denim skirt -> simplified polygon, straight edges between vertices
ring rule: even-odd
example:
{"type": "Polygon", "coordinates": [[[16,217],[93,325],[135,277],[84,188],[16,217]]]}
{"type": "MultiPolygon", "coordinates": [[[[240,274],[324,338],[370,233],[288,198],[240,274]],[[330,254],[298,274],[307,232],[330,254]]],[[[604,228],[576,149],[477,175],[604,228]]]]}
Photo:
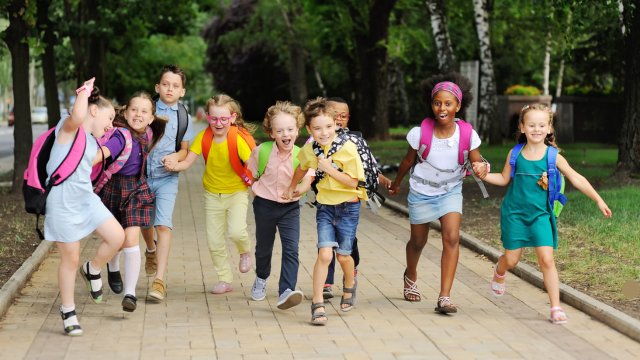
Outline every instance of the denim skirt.
{"type": "Polygon", "coordinates": [[[449,213],[454,212],[462,213],[462,183],[444,194],[433,196],[429,196],[421,194],[411,188],[408,199],[410,218],[410,224],[424,224],[436,220],[449,213]]]}

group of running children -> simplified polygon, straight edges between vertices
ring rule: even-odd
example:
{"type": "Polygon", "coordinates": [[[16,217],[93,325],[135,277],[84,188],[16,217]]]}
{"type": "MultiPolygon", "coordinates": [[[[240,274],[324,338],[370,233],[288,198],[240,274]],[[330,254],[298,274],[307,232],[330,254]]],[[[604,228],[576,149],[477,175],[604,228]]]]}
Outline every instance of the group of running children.
{"type": "Polygon", "coordinates": [[[318,256],[313,273],[312,324],[327,324],[324,300],[333,297],[332,287],[336,257],[344,272],[340,310],[346,312],[356,308],[359,254],[356,234],[362,200],[375,210],[378,195],[366,183],[381,184],[392,195],[398,195],[404,175],[410,173],[408,200],[412,233],[406,247],[407,266],[404,275],[404,299],[419,303],[417,264],[428,237],[430,221],[440,220],[442,231],[441,287],[435,310],[440,313],[457,313],[450,294],[458,262],[463,180],[467,174],[496,185],[510,186],[502,204],[501,217],[502,240],[505,250],[495,267],[490,291],[496,296],[504,295],[506,272],[518,263],[524,246],[535,248],[551,303],[550,320],[555,324],[567,323],[567,316],[560,307],[558,275],[552,255],[557,246],[556,215],[562,205],[550,197],[563,175],[595,202],[605,217],[611,217],[611,211],[585,178],[574,171],[558,152],[553,129],[553,113],[542,103],[524,107],[520,114],[516,147],[509,153],[502,173],[489,173],[489,164],[479,155],[480,138],[471,125],[455,117],[472,103],[471,81],[456,73],[432,76],[420,85],[428,118],[408,133],[409,147],[393,182],[380,173],[362,135],[348,130],[349,105],[340,98],[310,100],[303,109],[284,100],[267,109],[262,127],[273,140],[256,146],[251,134],[256,128],[243,120],[240,104],[227,95],[212,96],[205,105],[209,127],[194,137],[191,120],[178,100],[185,94],[185,74],[177,65],[163,67],[154,90],[160,95],[157,101],[145,92],[135,93],[119,111],[99,91],[92,78],[81,87],[71,115],[57,124],[46,176],[53,174],[71,151],[78,133],[83,131],[88,139],[78,169],[65,181],[52,187],[46,201],[45,240],[55,241],[61,257],[58,277],[64,330],[69,335],[82,335],[74,304],[75,273],[79,265],[80,240],[95,231],[103,240],[92,259],[78,268],[95,304],[102,299],[101,270],[106,264],[111,291],[124,294],[123,311],[134,311],[137,305],[136,290],[141,264],[139,231],[145,240],[146,276],[156,276],[147,297],[161,301],[166,295],[165,275],[171,242],[172,216],[178,189],[178,172],[187,170],[202,153],[206,164],[203,179],[207,242],[219,283],[211,290],[215,295],[233,291],[233,278],[225,246],[225,233],[236,245],[240,256],[239,271],[246,274],[252,267],[251,242],[247,231],[248,189],[251,185],[256,227],[256,277],[250,294],[255,301],[265,299],[276,230],[280,233],[282,255],[277,308],[286,310],[303,302],[303,292],[296,289],[300,232],[300,205],[309,189],[314,187],[318,238],[318,256]],[[311,136],[302,149],[293,145],[304,125],[311,136]],[[120,251],[124,252],[124,285],[120,274],[120,251]],[[91,169],[101,172],[97,185],[91,169]]]}

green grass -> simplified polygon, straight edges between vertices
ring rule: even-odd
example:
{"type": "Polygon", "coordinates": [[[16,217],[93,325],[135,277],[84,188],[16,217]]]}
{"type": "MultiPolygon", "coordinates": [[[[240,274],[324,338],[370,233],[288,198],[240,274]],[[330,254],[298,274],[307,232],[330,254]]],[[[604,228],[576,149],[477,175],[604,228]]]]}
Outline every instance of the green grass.
{"type": "MultiPolygon", "coordinates": [[[[597,289],[601,295],[611,299],[622,299],[621,286],[627,280],[640,281],[640,215],[637,204],[640,203],[640,186],[630,186],[600,191],[601,196],[613,212],[613,218],[605,219],[595,203],[579,191],[567,193],[568,201],[558,220],[558,249],[555,253],[556,262],[563,281],[597,289]]],[[[525,256],[528,260],[535,262],[535,254],[529,251],[525,256]]]]}

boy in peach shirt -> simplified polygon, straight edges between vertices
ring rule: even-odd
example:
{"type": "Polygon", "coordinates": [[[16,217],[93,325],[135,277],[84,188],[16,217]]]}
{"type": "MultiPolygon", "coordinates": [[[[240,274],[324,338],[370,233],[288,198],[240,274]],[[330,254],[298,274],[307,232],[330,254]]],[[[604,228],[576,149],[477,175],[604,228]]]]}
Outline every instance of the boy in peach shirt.
{"type": "Polygon", "coordinates": [[[298,246],[300,234],[300,211],[299,200],[308,190],[315,174],[314,170],[310,169],[296,190],[292,199],[287,201],[283,196],[293,177],[295,168],[299,162],[296,156],[299,149],[294,144],[304,120],[301,108],[288,102],[277,102],[275,106],[269,107],[263,122],[263,130],[276,141],[264,143],[253,149],[247,165],[254,178],[252,189],[254,196],[253,206],[256,224],[256,278],[251,292],[253,300],[260,301],[266,297],[266,283],[270,274],[272,253],[275,239],[276,227],[279,231],[282,245],[281,273],[279,283],[279,300],[276,306],[280,309],[287,309],[300,304],[303,298],[303,291],[295,290],[299,265],[298,254],[298,246]]]}

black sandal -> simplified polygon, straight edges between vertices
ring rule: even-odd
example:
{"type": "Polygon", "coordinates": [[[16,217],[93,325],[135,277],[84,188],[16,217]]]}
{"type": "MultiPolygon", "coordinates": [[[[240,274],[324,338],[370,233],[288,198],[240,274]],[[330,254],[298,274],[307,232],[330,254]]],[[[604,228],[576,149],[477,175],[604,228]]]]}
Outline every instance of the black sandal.
{"type": "Polygon", "coordinates": [[[93,301],[96,303],[100,303],[102,299],[103,288],[102,287],[96,291],[93,291],[91,284],[91,280],[101,280],[101,274],[94,275],[89,273],[89,262],[87,262],[81,266],[79,270],[80,274],[85,281],[93,301]],[[85,272],[85,267],[87,268],[85,272]]]}
{"type": "Polygon", "coordinates": [[[341,307],[341,311],[346,312],[350,311],[351,310],[355,307],[357,299],[356,291],[357,287],[357,280],[354,276],[354,286],[351,288],[346,288],[344,285],[344,277],[343,280],[343,293],[350,293],[352,294],[351,298],[347,299],[344,298],[344,294],[342,295],[340,303],[341,307]],[[342,307],[343,303],[349,305],[349,307],[343,308],[342,307]]]}
{"type": "MultiPolygon", "coordinates": [[[[69,326],[65,326],[64,329],[66,334],[70,336],[80,336],[84,333],[83,332],[80,326],[80,325],[73,325],[69,326]]],[[[63,327],[64,325],[64,320],[68,319],[71,317],[77,316],[75,310],[73,310],[66,313],[61,312],[60,310],[61,317],[63,321],[63,327]]]]}
{"type": "Polygon", "coordinates": [[[322,303],[312,303],[311,306],[311,310],[312,316],[311,323],[317,325],[324,325],[328,322],[328,318],[325,312],[319,312],[315,313],[314,311],[319,308],[325,308],[324,302],[320,302],[322,303]],[[323,317],[327,318],[327,320],[321,321],[316,319],[323,317]]]}
{"type": "Polygon", "coordinates": [[[407,272],[407,269],[405,269],[404,276],[404,280],[409,286],[409,288],[404,287],[404,299],[410,302],[420,302],[421,300],[421,295],[417,287],[417,279],[414,281],[410,279],[406,276],[407,272]],[[406,295],[413,295],[418,297],[418,299],[411,299],[406,295]]]}
{"type": "Polygon", "coordinates": [[[439,297],[437,303],[437,307],[433,310],[441,314],[453,313],[457,313],[457,307],[451,303],[450,297],[439,297]],[[448,303],[450,305],[444,306],[440,305],[442,304],[446,304],[448,303]]]}

